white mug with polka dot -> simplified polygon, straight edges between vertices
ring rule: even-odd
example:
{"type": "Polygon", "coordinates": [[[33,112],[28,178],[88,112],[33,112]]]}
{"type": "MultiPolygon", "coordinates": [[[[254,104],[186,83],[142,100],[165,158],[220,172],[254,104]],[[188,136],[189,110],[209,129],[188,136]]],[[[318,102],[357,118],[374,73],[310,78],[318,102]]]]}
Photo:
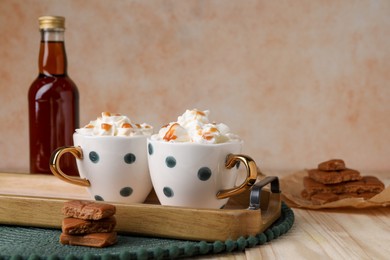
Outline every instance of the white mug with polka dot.
{"type": "Polygon", "coordinates": [[[236,195],[248,189],[256,182],[257,176],[257,167],[254,161],[248,156],[240,154],[242,146],[242,141],[229,142],[217,144],[179,143],[161,141],[148,138],[148,157],[149,169],[154,189],[161,204],[164,205],[197,208],[211,208],[218,209],[223,207],[227,202],[229,197],[236,195]],[[246,177],[241,184],[236,185],[238,175],[240,162],[246,166],[246,177]]]}
{"type": "Polygon", "coordinates": [[[75,146],[58,148],[52,155],[50,165],[51,170],[54,175],[67,182],[82,186],[86,186],[92,198],[98,201],[116,202],[123,203],[142,203],[149,194],[152,189],[152,185],[148,168],[147,155],[146,140],[148,136],[143,135],[127,137],[119,136],[88,136],[75,133],[73,136],[75,146]],[[80,177],[69,176],[61,170],[60,165],[61,156],[66,153],[71,153],[76,159],[78,169],[80,177]]]}

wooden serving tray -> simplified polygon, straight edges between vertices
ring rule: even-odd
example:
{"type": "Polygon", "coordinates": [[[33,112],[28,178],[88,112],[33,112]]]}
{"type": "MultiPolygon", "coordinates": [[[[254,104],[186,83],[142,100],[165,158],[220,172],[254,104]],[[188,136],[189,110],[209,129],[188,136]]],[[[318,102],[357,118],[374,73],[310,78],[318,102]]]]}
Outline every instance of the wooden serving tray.
{"type": "MultiPolygon", "coordinates": [[[[116,230],[121,233],[129,233],[139,235],[193,240],[222,241],[229,239],[235,240],[242,236],[255,235],[262,232],[279,218],[281,210],[281,198],[278,185],[278,179],[274,177],[268,177],[252,186],[252,190],[231,198],[224,209],[200,209],[165,206],[160,205],[153,190],[143,204],[114,204],[117,209],[116,215],[117,223],[116,230]],[[271,182],[271,188],[269,191],[261,188],[271,182]]],[[[50,175],[11,173],[0,173],[0,224],[53,228],[61,228],[63,216],[61,210],[64,202],[71,199],[90,200],[89,194],[85,188],[66,183],[50,175]]]]}

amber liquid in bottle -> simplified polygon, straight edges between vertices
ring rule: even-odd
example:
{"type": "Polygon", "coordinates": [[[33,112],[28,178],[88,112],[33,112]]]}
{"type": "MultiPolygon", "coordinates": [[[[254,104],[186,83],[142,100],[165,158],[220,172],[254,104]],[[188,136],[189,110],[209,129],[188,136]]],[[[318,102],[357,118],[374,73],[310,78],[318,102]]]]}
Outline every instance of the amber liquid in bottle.
{"type": "MultiPolygon", "coordinates": [[[[64,146],[73,146],[73,134],[76,128],[79,128],[79,96],[77,87],[67,74],[67,60],[63,37],[63,31],[48,30],[41,30],[41,39],[39,57],[39,75],[30,87],[28,94],[29,112],[30,165],[30,173],[45,173],[50,174],[49,162],[51,155],[56,148],[64,146]]],[[[69,154],[65,154],[61,161],[62,163],[61,167],[67,174],[77,176],[78,174],[76,163],[74,157],[69,154]]]]}

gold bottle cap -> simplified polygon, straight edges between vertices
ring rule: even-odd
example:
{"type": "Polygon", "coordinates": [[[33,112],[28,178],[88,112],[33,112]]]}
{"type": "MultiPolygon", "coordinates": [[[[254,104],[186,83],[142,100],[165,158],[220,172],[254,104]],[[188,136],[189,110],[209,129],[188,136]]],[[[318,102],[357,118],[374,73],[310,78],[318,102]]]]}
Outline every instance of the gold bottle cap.
{"type": "Polygon", "coordinates": [[[65,18],[61,16],[41,16],[43,17],[39,17],[39,28],[42,29],[65,29],[65,18]]]}

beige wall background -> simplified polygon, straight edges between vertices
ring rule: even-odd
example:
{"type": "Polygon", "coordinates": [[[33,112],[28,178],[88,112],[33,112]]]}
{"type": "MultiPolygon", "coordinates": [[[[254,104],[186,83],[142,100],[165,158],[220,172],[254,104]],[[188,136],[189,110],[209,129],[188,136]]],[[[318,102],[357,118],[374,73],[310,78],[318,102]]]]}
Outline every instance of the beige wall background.
{"type": "Polygon", "coordinates": [[[162,125],[174,120],[188,108],[210,109],[212,120],[225,123],[246,142],[243,152],[251,155],[264,170],[292,170],[315,166],[321,161],[333,158],[343,158],[349,167],[364,170],[390,170],[390,0],[343,1],[203,1],[199,0],[169,1],[41,0],[0,0],[0,7],[0,121],[0,171],[28,172],[28,137],[27,90],[38,73],[37,63],[40,37],[37,18],[42,15],[62,15],[66,17],[66,44],[69,74],[79,87],[82,125],[97,117],[103,111],[119,112],[128,115],[134,122],[148,122],[158,129],[162,125]]]}

